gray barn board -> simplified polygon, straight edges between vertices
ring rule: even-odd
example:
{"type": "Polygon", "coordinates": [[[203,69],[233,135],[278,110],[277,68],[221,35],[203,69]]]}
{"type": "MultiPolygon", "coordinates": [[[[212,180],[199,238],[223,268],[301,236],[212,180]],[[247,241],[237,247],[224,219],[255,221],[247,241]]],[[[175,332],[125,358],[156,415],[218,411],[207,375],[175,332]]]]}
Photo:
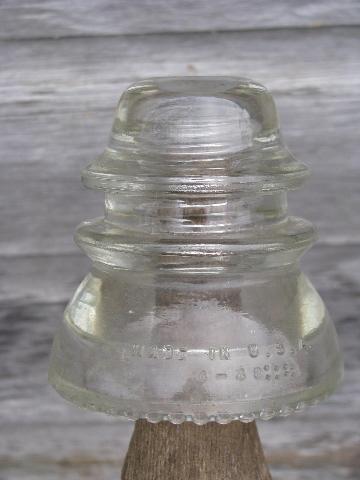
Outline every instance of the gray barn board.
{"type": "Polygon", "coordinates": [[[360,14],[360,3],[356,0],[345,0],[341,2],[334,0],[278,0],[269,2],[265,0],[219,0],[215,1],[203,0],[192,1],[186,0],[87,0],[49,0],[45,1],[33,0],[1,0],[0,5],[0,39],[16,39],[114,35],[152,33],[170,33],[247,30],[294,27],[315,27],[341,25],[358,25],[360,14]]]}
{"type": "Polygon", "coordinates": [[[323,296],[336,323],[344,353],[346,372],[344,382],[336,394],[320,405],[290,417],[257,423],[275,480],[305,480],[324,477],[328,480],[358,480],[360,476],[360,328],[358,314],[360,307],[359,127],[360,123],[360,7],[359,1],[306,0],[242,1],[101,0],[49,1],[0,0],[0,150],[1,154],[0,197],[0,480],[117,479],[132,430],[131,423],[78,409],[59,398],[47,384],[46,371],[52,336],[69,298],[89,267],[89,261],[76,247],[71,238],[78,222],[103,214],[103,194],[85,190],[80,183],[80,171],[104,149],[118,97],[130,83],[144,77],[162,75],[232,75],[250,77],[268,86],[274,95],[285,140],[298,159],[310,165],[313,175],[302,189],[289,195],[289,210],[312,221],[318,226],[320,240],[304,258],[304,267],[323,296]]]}

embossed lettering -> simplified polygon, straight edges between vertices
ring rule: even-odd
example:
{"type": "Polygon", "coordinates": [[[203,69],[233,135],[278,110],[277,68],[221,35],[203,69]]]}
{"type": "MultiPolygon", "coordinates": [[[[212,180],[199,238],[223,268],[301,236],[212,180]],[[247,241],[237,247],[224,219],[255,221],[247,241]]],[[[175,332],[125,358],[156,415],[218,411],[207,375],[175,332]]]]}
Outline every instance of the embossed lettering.
{"type": "Polygon", "coordinates": [[[216,353],[216,349],[214,347],[210,347],[209,350],[208,355],[210,360],[215,360],[216,353]]]}
{"type": "Polygon", "coordinates": [[[253,373],[254,371],[254,378],[257,379],[261,379],[262,377],[262,369],[259,367],[255,367],[253,373]]]}
{"type": "Polygon", "coordinates": [[[219,350],[220,361],[221,360],[229,360],[230,358],[230,352],[229,347],[221,347],[219,350]]]}
{"type": "Polygon", "coordinates": [[[259,354],[259,348],[257,344],[249,344],[248,347],[248,351],[250,356],[253,358],[257,357],[259,354]]]}
{"type": "Polygon", "coordinates": [[[246,373],[244,368],[242,367],[240,367],[236,372],[236,380],[241,381],[245,380],[246,378],[246,373]]]}

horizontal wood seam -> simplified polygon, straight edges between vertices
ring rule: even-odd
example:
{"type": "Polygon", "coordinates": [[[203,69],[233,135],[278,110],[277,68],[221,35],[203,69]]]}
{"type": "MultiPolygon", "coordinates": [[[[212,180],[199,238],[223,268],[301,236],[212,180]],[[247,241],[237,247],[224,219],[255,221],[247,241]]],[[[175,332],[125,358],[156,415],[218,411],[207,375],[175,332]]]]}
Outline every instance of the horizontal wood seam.
{"type": "Polygon", "coordinates": [[[175,30],[163,31],[156,31],[137,33],[103,34],[92,35],[88,34],[47,36],[35,37],[30,36],[18,37],[0,37],[0,43],[19,43],[31,41],[32,42],[45,42],[62,40],[67,40],[71,41],[76,40],[118,38],[136,38],[158,36],[180,36],[193,35],[226,34],[258,33],[296,31],[296,32],[303,31],[346,29],[357,29],[360,27],[360,23],[315,25],[276,26],[272,27],[271,26],[260,28],[224,29],[194,30],[174,31],[175,30]]]}

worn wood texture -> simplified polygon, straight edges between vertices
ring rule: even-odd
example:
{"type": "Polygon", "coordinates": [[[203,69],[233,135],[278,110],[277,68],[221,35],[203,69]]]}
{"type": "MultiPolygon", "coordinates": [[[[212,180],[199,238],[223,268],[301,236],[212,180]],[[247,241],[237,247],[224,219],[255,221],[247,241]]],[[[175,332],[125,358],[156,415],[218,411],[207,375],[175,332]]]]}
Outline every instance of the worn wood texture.
{"type": "Polygon", "coordinates": [[[270,475],[258,434],[255,422],[244,424],[240,422],[232,422],[227,425],[221,425],[214,422],[199,426],[187,421],[180,425],[174,425],[168,422],[161,422],[153,425],[145,420],[138,420],[135,424],[135,428],[124,463],[121,476],[122,480],[156,480],[160,479],[175,480],[272,480],[270,475]]]}
{"type": "Polygon", "coordinates": [[[360,120],[360,65],[358,51],[360,37],[358,28],[335,28],[308,32],[286,31],[156,36],[138,37],[78,39],[0,43],[2,70],[0,74],[0,99],[1,159],[2,169],[0,195],[3,227],[0,233],[0,248],[2,255],[21,255],[71,253],[78,251],[71,238],[77,222],[102,214],[102,195],[80,189],[80,172],[105,146],[111,125],[113,112],[119,96],[129,83],[139,78],[153,75],[188,74],[221,74],[250,76],[266,84],[273,92],[278,106],[284,137],[296,156],[310,165],[313,175],[305,187],[289,197],[292,212],[312,220],[319,228],[322,241],[328,243],[353,243],[359,241],[360,216],[354,214],[359,200],[358,127],[360,120]]]}
{"type": "Polygon", "coordinates": [[[360,117],[359,2],[277,0],[273,2],[228,0],[187,2],[156,0],[111,1],[45,1],[0,0],[0,147],[1,151],[0,206],[0,480],[81,480],[108,480],[118,478],[133,426],[96,413],[79,410],[58,397],[47,384],[48,355],[56,325],[60,322],[65,304],[90,266],[72,242],[72,232],[79,221],[102,213],[103,196],[80,188],[79,171],[104,148],[117,98],[128,84],[142,77],[157,75],[236,75],[252,77],[268,86],[275,94],[285,139],[297,157],[309,164],[314,174],[304,188],[289,196],[291,211],[312,220],[320,228],[321,242],[304,257],[304,266],[325,300],[336,323],[345,359],[346,373],[342,387],[332,397],[315,408],[290,417],[258,424],[274,480],[360,480],[360,359],[359,355],[360,327],[358,316],[360,305],[360,242],[358,136],[360,117]]]}
{"type": "Polygon", "coordinates": [[[206,31],[225,31],[261,28],[298,27],[314,27],[334,25],[358,25],[360,21],[360,4],[355,0],[344,0],[340,2],[333,0],[322,0],[318,1],[304,0],[300,2],[296,0],[274,0],[270,2],[263,0],[220,0],[214,1],[202,0],[192,1],[170,0],[154,0],[150,2],[145,0],[90,0],[85,2],[81,0],[48,0],[44,2],[33,0],[1,0],[0,5],[0,38],[53,38],[67,36],[94,36],[147,33],[206,31]]]}

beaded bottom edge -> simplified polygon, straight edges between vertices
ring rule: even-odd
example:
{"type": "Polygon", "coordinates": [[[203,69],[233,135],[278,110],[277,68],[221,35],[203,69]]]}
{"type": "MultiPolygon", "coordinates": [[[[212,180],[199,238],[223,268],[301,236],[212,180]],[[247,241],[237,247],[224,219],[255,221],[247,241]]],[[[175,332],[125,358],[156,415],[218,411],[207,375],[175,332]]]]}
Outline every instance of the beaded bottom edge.
{"type": "MultiPolygon", "coordinates": [[[[303,411],[307,406],[314,406],[325,399],[333,393],[341,381],[342,375],[340,374],[331,383],[327,385],[327,389],[304,400],[298,401],[291,401],[277,408],[265,408],[249,413],[231,413],[221,412],[214,414],[208,414],[204,412],[200,412],[197,414],[188,414],[180,412],[176,413],[150,412],[144,412],[136,409],[132,410],[113,406],[104,401],[104,397],[92,392],[84,391],[73,385],[66,382],[57,375],[50,375],[49,382],[61,397],[81,408],[121,417],[134,421],[141,419],[145,419],[151,423],[157,423],[163,421],[168,421],[174,424],[180,424],[184,422],[192,422],[198,425],[203,425],[209,422],[216,422],[220,424],[225,424],[235,421],[240,421],[244,423],[248,423],[258,419],[265,420],[269,420],[278,416],[284,417],[294,413],[303,411]]],[[[310,389],[318,390],[318,387],[310,387],[310,389]]]]}

